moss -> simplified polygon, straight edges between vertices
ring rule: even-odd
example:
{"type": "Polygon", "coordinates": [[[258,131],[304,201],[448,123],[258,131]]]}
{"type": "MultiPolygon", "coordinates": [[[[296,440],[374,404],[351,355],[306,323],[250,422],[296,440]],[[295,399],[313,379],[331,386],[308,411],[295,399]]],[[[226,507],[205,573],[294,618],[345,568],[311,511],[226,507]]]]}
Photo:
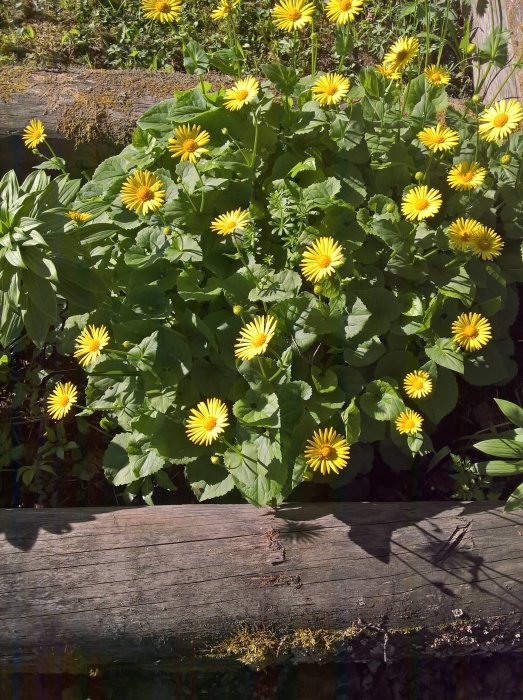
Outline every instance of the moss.
{"type": "Polygon", "coordinates": [[[27,76],[27,71],[18,67],[2,67],[0,70],[0,99],[4,102],[10,102],[15,94],[22,92],[30,85],[27,76]]]}

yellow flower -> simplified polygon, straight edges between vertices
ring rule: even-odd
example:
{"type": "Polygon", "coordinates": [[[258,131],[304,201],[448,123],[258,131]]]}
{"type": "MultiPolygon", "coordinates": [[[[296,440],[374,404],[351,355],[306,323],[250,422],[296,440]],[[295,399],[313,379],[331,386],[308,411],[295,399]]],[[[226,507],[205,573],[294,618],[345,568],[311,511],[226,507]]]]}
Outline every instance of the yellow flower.
{"type": "Polygon", "coordinates": [[[473,254],[479,257],[483,260],[492,260],[500,255],[504,244],[502,238],[492,229],[482,225],[471,235],[469,242],[468,248],[473,254]]]}
{"type": "Polygon", "coordinates": [[[275,333],[277,322],[272,316],[257,316],[252,322],[247,324],[241,331],[235,346],[235,356],[241,360],[251,360],[256,356],[264,353],[275,333]]]}
{"type": "Polygon", "coordinates": [[[203,154],[209,152],[205,147],[210,141],[210,134],[199,125],[181,125],[174,130],[174,137],[169,139],[168,144],[168,149],[172,154],[172,158],[181,157],[182,161],[189,161],[194,164],[203,154]]]}
{"type": "Polygon", "coordinates": [[[523,110],[521,105],[516,99],[511,99],[507,101],[503,99],[484,111],[479,117],[479,125],[478,130],[481,137],[488,142],[505,138],[516,129],[518,125],[523,119],[523,110]]]}
{"type": "Polygon", "coordinates": [[[46,136],[44,125],[39,119],[32,119],[25,128],[23,134],[23,141],[26,147],[30,149],[34,149],[45,140],[46,136]]]}
{"type": "Polygon", "coordinates": [[[159,21],[160,23],[172,22],[176,20],[180,17],[182,4],[181,0],[142,0],[142,8],[147,18],[159,21]]]}
{"type": "Polygon", "coordinates": [[[286,31],[294,31],[303,28],[306,24],[311,22],[315,9],[314,4],[305,0],[280,0],[272,10],[274,24],[279,28],[286,31]]]}
{"type": "Polygon", "coordinates": [[[427,127],[417,134],[419,140],[430,150],[434,152],[443,151],[448,151],[454,148],[459,142],[459,136],[457,132],[447,127],[438,124],[436,127],[427,127]]]}
{"type": "Polygon", "coordinates": [[[452,188],[461,191],[471,190],[480,186],[484,180],[487,173],[486,169],[480,166],[478,162],[474,161],[470,163],[466,161],[462,161],[451,168],[447,176],[447,181],[452,188]]]}
{"type": "Polygon", "coordinates": [[[386,78],[390,80],[398,80],[401,78],[401,74],[398,69],[391,64],[383,63],[384,64],[377,65],[376,68],[377,71],[386,78]]]}
{"type": "Polygon", "coordinates": [[[492,338],[491,330],[491,325],[488,319],[477,313],[462,313],[452,324],[452,330],[455,342],[467,350],[470,351],[478,350],[483,346],[492,338]]]}
{"type": "Polygon", "coordinates": [[[186,422],[186,432],[188,437],[193,443],[203,445],[208,445],[216,439],[223,433],[225,428],[229,425],[228,420],[228,411],[226,405],[219,399],[214,398],[199,402],[196,408],[192,408],[189,417],[186,422]]]}
{"type": "Polygon", "coordinates": [[[110,338],[106,328],[103,324],[98,328],[92,325],[85,328],[76,339],[75,344],[76,350],[73,356],[79,359],[80,365],[85,366],[94,362],[100,355],[102,350],[109,342],[110,338]]]}
{"type": "Polygon", "coordinates": [[[419,51],[419,43],[417,38],[413,37],[402,37],[396,41],[385,55],[383,61],[384,64],[392,64],[393,69],[398,70],[403,68],[416,58],[419,51]]]}
{"type": "Polygon", "coordinates": [[[320,237],[307,247],[303,254],[301,263],[302,273],[306,279],[313,282],[317,282],[333,274],[336,268],[343,264],[344,260],[343,252],[341,246],[331,237],[320,237]]]}
{"type": "Polygon", "coordinates": [[[409,373],[405,376],[403,384],[406,394],[411,398],[417,399],[427,397],[432,391],[432,381],[428,373],[422,370],[418,370],[409,373]]]}
{"type": "Polygon", "coordinates": [[[136,170],[132,175],[128,177],[121,190],[122,201],[127,208],[136,211],[145,215],[150,211],[154,211],[158,209],[164,204],[165,198],[165,191],[163,188],[163,182],[152,172],[145,170],[136,170]]]}
{"type": "Polygon", "coordinates": [[[446,85],[450,83],[450,74],[447,69],[433,64],[426,66],[424,73],[425,77],[433,84],[438,86],[442,85],[446,85]]]}
{"type": "Polygon", "coordinates": [[[90,218],[91,218],[91,214],[90,214],[86,212],[79,212],[72,210],[71,210],[67,212],[67,215],[70,219],[79,223],[86,221],[90,218]]]}
{"type": "Polygon", "coordinates": [[[77,389],[70,381],[64,384],[59,382],[55,387],[47,399],[48,409],[48,413],[53,419],[58,420],[63,418],[77,401],[77,389]]]}
{"type": "Polygon", "coordinates": [[[325,10],[329,21],[342,25],[353,22],[358,14],[360,14],[363,8],[363,0],[329,0],[326,6],[325,10]]]}
{"type": "Polygon", "coordinates": [[[421,431],[423,419],[420,414],[410,409],[407,409],[400,413],[395,422],[396,428],[400,434],[405,434],[412,435],[421,431]]]}
{"type": "Polygon", "coordinates": [[[322,105],[334,105],[339,103],[344,96],[348,93],[350,85],[350,81],[338,73],[329,73],[329,74],[319,77],[312,86],[312,91],[314,96],[314,100],[318,102],[322,105]]]}
{"type": "Polygon", "coordinates": [[[211,18],[215,21],[222,19],[227,17],[230,13],[238,4],[240,0],[220,0],[220,1],[216,9],[211,12],[211,18]]]}
{"type": "Polygon", "coordinates": [[[408,191],[403,198],[401,208],[403,215],[409,220],[422,220],[434,216],[439,210],[442,204],[441,192],[434,188],[429,189],[426,185],[415,187],[408,191]]]}
{"type": "Polygon", "coordinates": [[[307,464],[315,471],[320,471],[322,475],[329,474],[331,471],[337,474],[346,466],[350,455],[350,447],[345,438],[337,433],[333,428],[314,431],[312,438],[308,440],[304,454],[307,464]]]}
{"type": "Polygon", "coordinates": [[[251,77],[238,80],[231,89],[226,90],[224,105],[226,109],[233,111],[241,109],[245,105],[253,101],[257,96],[260,88],[259,83],[256,79],[251,77]]]}
{"type": "Polygon", "coordinates": [[[471,236],[482,226],[480,222],[474,219],[460,217],[451,223],[448,227],[448,235],[454,247],[459,250],[464,251],[468,249],[468,246],[471,236]]]}
{"type": "Polygon", "coordinates": [[[220,235],[225,236],[232,234],[237,230],[244,230],[249,221],[249,211],[239,208],[233,211],[230,211],[215,218],[211,223],[211,229],[216,233],[220,235]]]}

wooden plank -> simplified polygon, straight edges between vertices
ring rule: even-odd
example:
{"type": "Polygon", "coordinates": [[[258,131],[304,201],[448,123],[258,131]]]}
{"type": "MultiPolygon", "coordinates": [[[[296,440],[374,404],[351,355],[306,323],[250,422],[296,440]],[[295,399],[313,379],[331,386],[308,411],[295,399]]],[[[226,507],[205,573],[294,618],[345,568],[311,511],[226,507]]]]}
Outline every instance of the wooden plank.
{"type": "Polygon", "coordinates": [[[198,505],[119,509],[0,510],[0,669],[47,672],[82,671],[89,665],[110,663],[188,666],[213,664],[242,625],[270,631],[273,656],[303,658],[303,639],[309,639],[308,658],[328,658],[350,650],[352,658],[369,658],[391,640],[389,654],[400,656],[412,650],[414,634],[419,653],[469,652],[472,635],[477,652],[495,648],[522,650],[519,633],[523,610],[523,514],[505,514],[497,503],[454,504],[442,503],[414,503],[285,505],[276,511],[243,505],[198,505]],[[320,645],[317,635],[337,635],[337,645],[320,645]],[[465,646],[461,648],[464,629],[469,629],[465,646]]]}
{"type": "MultiPolygon", "coordinates": [[[[22,174],[39,161],[22,143],[21,136],[24,128],[31,118],[40,118],[44,124],[50,143],[60,156],[66,159],[71,170],[91,169],[109,155],[114,154],[130,141],[138,117],[155,104],[172,96],[174,91],[191,88],[198,83],[197,77],[178,72],[169,73],[140,70],[90,70],[77,68],[65,70],[32,70],[27,68],[5,66],[0,68],[0,148],[3,169],[14,167],[22,174]]],[[[213,89],[231,84],[232,79],[217,73],[209,73],[206,77],[213,89]]]]}
{"type": "MultiPolygon", "coordinates": [[[[523,5],[520,0],[473,0],[471,10],[473,31],[471,40],[480,48],[494,27],[499,27],[511,31],[512,35],[509,45],[509,62],[504,68],[493,67],[480,89],[480,93],[486,105],[494,100],[514,98],[520,100],[523,94],[523,70],[517,69],[509,76],[512,70],[514,62],[521,53],[523,46],[523,5]]],[[[486,70],[484,64],[479,72],[475,67],[473,73],[474,84],[479,85],[486,70]]]]}

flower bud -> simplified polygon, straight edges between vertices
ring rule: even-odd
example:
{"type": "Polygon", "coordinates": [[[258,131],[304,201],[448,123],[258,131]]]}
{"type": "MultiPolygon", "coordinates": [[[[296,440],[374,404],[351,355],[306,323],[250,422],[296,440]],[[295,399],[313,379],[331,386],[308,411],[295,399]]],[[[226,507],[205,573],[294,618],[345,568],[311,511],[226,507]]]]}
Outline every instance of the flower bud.
{"type": "Polygon", "coordinates": [[[229,133],[227,128],[225,127],[224,127],[221,129],[221,133],[224,135],[228,135],[228,133],[229,133]]]}
{"type": "Polygon", "coordinates": [[[394,212],[396,208],[394,204],[392,203],[388,203],[386,206],[386,212],[391,213],[393,213],[394,212]]]}
{"type": "Polygon", "coordinates": [[[418,182],[420,182],[424,180],[424,173],[420,171],[417,171],[415,174],[414,179],[418,182]]]}
{"type": "Polygon", "coordinates": [[[315,284],[313,288],[313,290],[314,294],[319,295],[322,293],[322,285],[320,284],[315,284]]]}
{"type": "Polygon", "coordinates": [[[133,345],[134,344],[130,341],[126,340],[122,342],[122,347],[126,349],[128,349],[132,347],[133,345]]]}
{"type": "Polygon", "coordinates": [[[170,226],[166,226],[163,228],[163,232],[167,237],[171,232],[172,230],[170,226]]]}
{"type": "Polygon", "coordinates": [[[477,93],[473,95],[471,99],[474,104],[481,102],[481,96],[477,93]]]}
{"type": "Polygon", "coordinates": [[[508,165],[511,161],[512,160],[511,155],[507,154],[501,156],[500,160],[501,164],[506,165],[508,165]]]}
{"type": "Polygon", "coordinates": [[[471,42],[471,43],[468,44],[466,51],[469,55],[475,52],[476,48],[476,44],[471,42]]]}
{"type": "Polygon", "coordinates": [[[234,305],[232,310],[235,315],[241,315],[243,311],[243,307],[240,305],[234,305]]]}
{"type": "Polygon", "coordinates": [[[212,455],[210,458],[211,463],[215,465],[219,464],[220,462],[220,457],[217,455],[212,455]]]}

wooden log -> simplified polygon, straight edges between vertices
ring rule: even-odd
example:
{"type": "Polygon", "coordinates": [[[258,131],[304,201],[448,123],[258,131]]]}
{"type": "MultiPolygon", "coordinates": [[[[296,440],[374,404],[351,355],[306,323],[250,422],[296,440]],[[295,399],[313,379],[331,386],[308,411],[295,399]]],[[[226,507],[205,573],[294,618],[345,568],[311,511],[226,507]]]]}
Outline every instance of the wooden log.
{"type": "Polygon", "coordinates": [[[472,23],[473,28],[472,39],[479,49],[495,27],[510,31],[512,35],[509,42],[508,63],[504,68],[493,67],[481,87],[479,87],[486,70],[486,65],[482,66],[481,70],[474,69],[473,74],[474,83],[478,88],[483,100],[487,104],[494,100],[514,98],[521,99],[523,95],[523,72],[520,68],[512,72],[514,63],[521,55],[523,48],[523,5],[521,0],[474,0],[471,7],[472,23]]]}
{"type": "Polygon", "coordinates": [[[90,666],[116,663],[158,668],[199,667],[238,658],[257,666],[279,661],[332,660],[348,655],[354,660],[400,658],[411,653],[439,655],[523,649],[520,635],[523,605],[522,513],[505,514],[498,503],[394,503],[288,504],[275,511],[243,505],[196,505],[119,509],[3,510],[0,519],[0,670],[80,673],[90,666]]]}
{"type": "MultiPolygon", "coordinates": [[[[22,144],[21,135],[30,118],[40,118],[44,124],[50,143],[60,156],[65,158],[71,171],[93,168],[106,157],[115,153],[130,141],[138,117],[157,102],[173,96],[174,91],[191,88],[198,83],[197,77],[178,72],[169,73],[140,70],[91,70],[83,69],[55,70],[33,70],[22,67],[1,67],[0,72],[0,148],[3,169],[16,168],[21,174],[26,172],[39,160],[22,144]]],[[[206,78],[214,89],[231,83],[231,78],[210,72],[206,78]]]]}

